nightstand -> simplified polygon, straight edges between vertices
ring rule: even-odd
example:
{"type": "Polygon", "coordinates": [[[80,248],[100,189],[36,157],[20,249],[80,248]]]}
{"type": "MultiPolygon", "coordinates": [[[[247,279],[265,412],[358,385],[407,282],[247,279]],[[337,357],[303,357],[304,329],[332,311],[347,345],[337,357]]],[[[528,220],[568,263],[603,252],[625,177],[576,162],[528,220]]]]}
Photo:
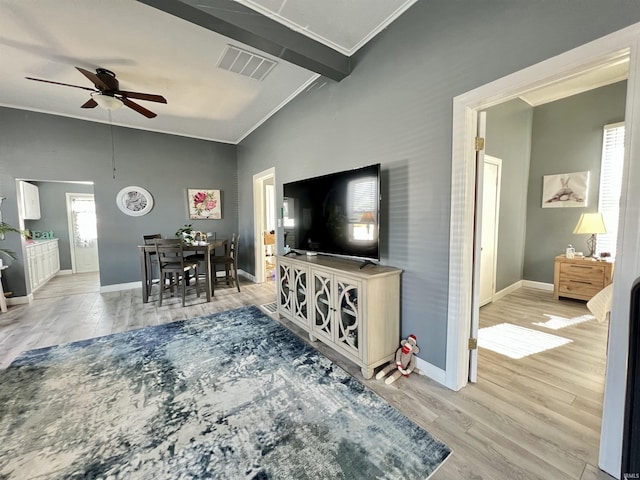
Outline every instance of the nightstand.
{"type": "Polygon", "coordinates": [[[578,258],[568,259],[565,255],[555,256],[554,275],[554,288],[553,299],[564,297],[588,301],[601,290],[612,282],[614,263],[606,261],[600,261],[589,258],[578,258]]]}

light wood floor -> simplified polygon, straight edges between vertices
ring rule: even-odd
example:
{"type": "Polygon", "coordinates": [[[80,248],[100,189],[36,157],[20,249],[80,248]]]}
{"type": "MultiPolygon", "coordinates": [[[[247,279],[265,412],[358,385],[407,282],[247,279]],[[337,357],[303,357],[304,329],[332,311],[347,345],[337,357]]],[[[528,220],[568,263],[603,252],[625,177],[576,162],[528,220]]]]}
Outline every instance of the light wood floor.
{"type": "MultiPolygon", "coordinates": [[[[436,480],[461,479],[496,480],[529,479],[552,480],[575,479],[588,480],[613,478],[598,470],[597,464],[603,391],[607,326],[591,321],[550,333],[572,339],[573,343],[516,361],[480,348],[479,355],[479,381],[455,393],[421,375],[400,379],[392,385],[385,385],[383,381],[362,379],[359,369],[319,342],[313,345],[455,451],[432,478],[436,480]]],[[[155,302],[143,305],[139,289],[100,294],[97,275],[57,276],[34,295],[35,299],[30,305],[12,306],[6,314],[0,315],[0,368],[6,368],[20,351],[179,320],[253,304],[259,305],[275,301],[274,283],[257,285],[244,281],[241,294],[231,288],[217,288],[213,301],[209,303],[193,296],[187,298],[187,307],[182,308],[180,297],[170,298],[159,309],[155,302]]],[[[566,300],[554,301],[549,292],[524,288],[481,309],[481,327],[508,322],[545,331],[531,322],[545,321],[544,313],[573,317],[587,313],[584,303],[566,300]]],[[[304,333],[286,320],[276,319],[306,340],[304,333]]]]}

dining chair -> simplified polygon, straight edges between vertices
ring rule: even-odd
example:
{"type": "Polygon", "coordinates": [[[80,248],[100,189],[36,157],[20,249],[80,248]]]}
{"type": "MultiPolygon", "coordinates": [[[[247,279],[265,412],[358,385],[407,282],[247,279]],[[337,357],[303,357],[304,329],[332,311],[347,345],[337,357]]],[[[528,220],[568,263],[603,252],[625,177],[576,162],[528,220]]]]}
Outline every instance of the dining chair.
{"type": "MultiPolygon", "coordinates": [[[[205,253],[196,253],[185,256],[188,261],[192,261],[205,262],[205,253]]],[[[213,233],[209,232],[204,235],[206,241],[216,241],[216,234],[214,231],[213,233]]],[[[199,238],[196,240],[201,240],[204,238],[199,238]]],[[[215,249],[212,254],[215,254],[215,249]]]]}
{"type": "MultiPolygon", "coordinates": [[[[153,283],[159,283],[159,275],[157,278],[153,276],[153,267],[155,266],[157,271],[159,271],[157,259],[157,255],[155,251],[148,253],[147,260],[147,271],[149,275],[149,281],[147,287],[147,295],[151,294],[153,283]]],[[[159,239],[162,238],[162,235],[158,233],[152,234],[143,235],[143,245],[155,245],[155,239],[159,239]]]]}
{"type": "Polygon", "coordinates": [[[237,272],[237,256],[239,241],[239,236],[234,233],[224,255],[215,255],[211,256],[213,281],[216,282],[218,280],[217,275],[217,265],[225,265],[225,275],[224,279],[228,285],[232,285],[233,282],[235,282],[238,292],[240,292],[240,287],[237,272]]]}
{"type": "Polygon", "coordinates": [[[182,285],[182,305],[185,306],[186,288],[189,282],[189,278],[188,273],[193,269],[196,280],[195,285],[198,298],[200,295],[200,291],[198,279],[198,261],[188,261],[183,254],[184,252],[182,243],[177,239],[155,239],[155,245],[158,262],[160,270],[160,289],[159,306],[162,306],[163,297],[163,293],[167,288],[172,289],[174,284],[178,287],[182,285]],[[169,284],[165,284],[168,278],[169,284]]]}

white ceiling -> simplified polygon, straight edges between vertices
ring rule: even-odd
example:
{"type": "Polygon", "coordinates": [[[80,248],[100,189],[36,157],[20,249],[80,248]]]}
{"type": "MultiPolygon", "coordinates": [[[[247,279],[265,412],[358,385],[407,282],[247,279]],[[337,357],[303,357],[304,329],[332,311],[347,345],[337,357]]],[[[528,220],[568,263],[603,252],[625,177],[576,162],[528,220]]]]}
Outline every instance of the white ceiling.
{"type": "MultiPolygon", "coordinates": [[[[236,144],[321,75],[309,69],[309,62],[300,66],[213,31],[206,24],[213,19],[245,7],[237,16],[251,20],[244,28],[251,33],[255,19],[286,27],[347,58],[409,8],[416,0],[187,0],[172,3],[190,8],[201,26],[160,10],[166,2],[160,0],[81,0],[0,0],[0,105],[105,123],[236,144]],[[167,99],[167,105],[135,99],[139,104],[156,113],[157,117],[149,119],[126,107],[110,112],[101,108],[81,109],[92,93],[82,89],[27,80],[26,76],[86,87],[94,85],[74,67],[80,67],[93,72],[99,67],[113,70],[120,82],[120,89],[162,95],[167,99]],[[276,61],[277,65],[260,81],[218,68],[217,64],[229,44],[276,61]]],[[[252,37],[245,32],[241,39],[252,37]]],[[[318,50],[312,45],[307,51],[318,50]]]]}
{"type": "MultiPolygon", "coordinates": [[[[99,122],[236,144],[322,75],[338,80],[348,75],[348,58],[418,0],[10,0],[0,0],[0,105],[99,122]],[[158,114],[156,118],[149,119],[126,107],[110,112],[99,107],[92,109],[79,108],[91,97],[87,90],[26,80],[27,76],[86,87],[94,85],[74,67],[80,67],[93,72],[98,66],[116,72],[121,89],[163,95],[168,104],[136,100],[142,106],[158,114]],[[221,69],[217,66],[228,44],[278,62],[262,81],[221,69]],[[221,19],[242,24],[232,29],[233,39],[215,32],[221,29],[211,25],[221,19]],[[253,33],[259,31],[258,42],[269,54],[251,46],[253,33]],[[175,15],[165,12],[176,6],[179,11],[175,15]],[[293,31],[297,38],[282,41],[293,31]]],[[[520,98],[534,106],[627,78],[628,62],[614,63],[532,91],[520,98]]]]}

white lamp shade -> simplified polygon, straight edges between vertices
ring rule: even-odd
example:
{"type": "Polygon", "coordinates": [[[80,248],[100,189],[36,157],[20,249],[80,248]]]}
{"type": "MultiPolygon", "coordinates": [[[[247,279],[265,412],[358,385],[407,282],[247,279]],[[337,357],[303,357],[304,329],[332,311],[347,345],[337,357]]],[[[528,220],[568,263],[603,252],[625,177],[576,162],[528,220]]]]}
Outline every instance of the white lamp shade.
{"type": "Polygon", "coordinates": [[[100,107],[109,110],[115,110],[123,106],[123,102],[117,98],[109,95],[97,94],[99,95],[93,95],[92,97],[100,107]]]}
{"type": "Polygon", "coordinates": [[[604,223],[603,218],[601,213],[585,213],[581,215],[581,216],[573,232],[575,234],[602,234],[606,233],[606,229],[604,223]]]}

